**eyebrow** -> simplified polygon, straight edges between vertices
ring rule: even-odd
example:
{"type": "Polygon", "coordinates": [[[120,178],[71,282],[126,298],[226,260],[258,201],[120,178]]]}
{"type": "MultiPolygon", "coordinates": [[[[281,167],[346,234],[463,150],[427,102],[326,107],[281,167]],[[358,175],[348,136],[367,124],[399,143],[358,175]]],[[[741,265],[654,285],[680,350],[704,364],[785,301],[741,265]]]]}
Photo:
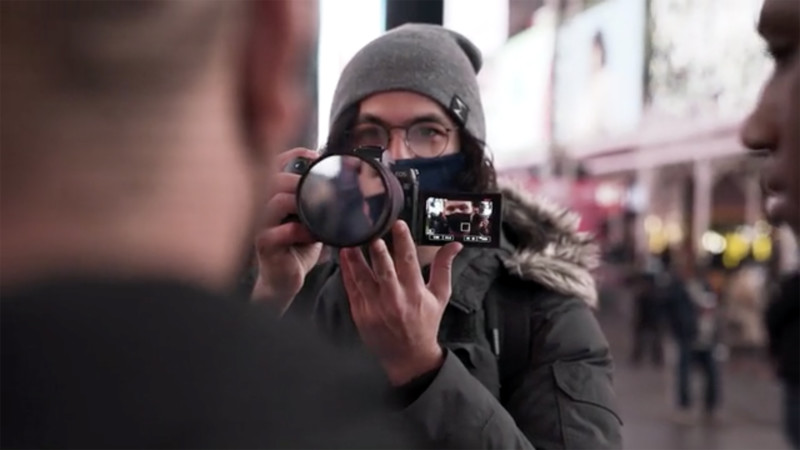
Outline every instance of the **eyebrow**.
{"type": "MultiPolygon", "coordinates": [[[[414,117],[398,126],[408,126],[419,123],[426,122],[435,122],[447,128],[454,128],[452,124],[448,123],[440,114],[432,113],[414,117]]],[[[357,120],[356,124],[371,123],[381,125],[385,127],[389,127],[393,126],[376,115],[370,114],[360,114],[357,120]]]]}

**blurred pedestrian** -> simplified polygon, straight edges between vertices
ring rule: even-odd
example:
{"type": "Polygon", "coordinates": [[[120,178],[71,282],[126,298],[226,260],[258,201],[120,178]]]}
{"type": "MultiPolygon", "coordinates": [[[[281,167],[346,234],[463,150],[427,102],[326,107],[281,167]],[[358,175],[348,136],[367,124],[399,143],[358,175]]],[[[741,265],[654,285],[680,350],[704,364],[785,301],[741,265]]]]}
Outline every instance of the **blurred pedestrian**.
{"type": "MultiPolygon", "coordinates": [[[[796,236],[800,236],[800,0],[765,0],[759,21],[758,30],[766,42],[775,62],[773,72],[764,86],[760,100],[743,126],[741,138],[747,147],[767,157],[763,175],[767,192],[767,212],[773,222],[785,222],[792,228],[796,236]]],[[[769,308],[767,314],[770,353],[775,360],[784,391],[784,427],[786,435],[794,448],[800,448],[800,362],[797,357],[800,352],[800,288],[797,280],[798,274],[788,275],[782,285],[782,292],[769,308]]]]}
{"type": "Polygon", "coordinates": [[[3,448],[371,448],[413,446],[390,428],[381,399],[386,379],[371,363],[336,351],[289,322],[277,323],[274,312],[228,298],[250,242],[264,193],[269,193],[276,168],[276,155],[290,135],[301,96],[297,76],[305,72],[313,3],[290,1],[57,1],[0,1],[0,108],[2,112],[0,188],[1,383],[0,440],[3,448]]]}
{"type": "Polygon", "coordinates": [[[663,324],[664,320],[662,299],[656,288],[656,273],[641,273],[634,276],[633,291],[634,302],[633,323],[633,348],[631,356],[631,361],[633,365],[637,366],[641,363],[643,355],[647,353],[655,367],[661,367],[663,363],[663,324]]]}
{"type": "MultiPolygon", "coordinates": [[[[720,267],[704,267],[699,271],[698,275],[690,279],[687,284],[688,291],[693,302],[697,323],[697,333],[691,347],[690,364],[699,368],[704,377],[704,419],[711,424],[716,421],[721,398],[721,375],[719,357],[722,344],[722,329],[721,286],[712,284],[712,280],[716,281],[720,267]]],[[[687,399],[690,395],[691,383],[686,378],[682,385],[687,395],[687,399]]]]}
{"type": "Polygon", "coordinates": [[[720,376],[718,363],[715,357],[715,351],[720,341],[720,310],[717,296],[706,281],[697,271],[692,254],[687,250],[677,252],[676,257],[667,259],[673,268],[667,276],[664,292],[665,311],[678,351],[678,356],[676,368],[677,410],[675,419],[682,424],[691,424],[695,422],[693,407],[692,382],[693,368],[699,368],[704,378],[704,398],[703,411],[706,421],[712,422],[716,419],[720,396],[720,376]]]}

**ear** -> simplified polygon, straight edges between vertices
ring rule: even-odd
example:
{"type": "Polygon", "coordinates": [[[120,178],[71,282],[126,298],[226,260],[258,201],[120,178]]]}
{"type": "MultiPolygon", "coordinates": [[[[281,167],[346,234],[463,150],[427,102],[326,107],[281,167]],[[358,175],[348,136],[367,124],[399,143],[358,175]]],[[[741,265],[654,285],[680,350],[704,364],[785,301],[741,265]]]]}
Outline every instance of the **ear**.
{"type": "Polygon", "coordinates": [[[273,153],[261,157],[272,157],[276,151],[280,151],[296,126],[301,94],[299,87],[297,54],[302,52],[303,32],[307,31],[308,25],[302,22],[307,18],[297,9],[307,1],[271,0],[250,2],[252,21],[245,54],[245,98],[247,120],[253,137],[256,141],[254,148],[273,153]]]}

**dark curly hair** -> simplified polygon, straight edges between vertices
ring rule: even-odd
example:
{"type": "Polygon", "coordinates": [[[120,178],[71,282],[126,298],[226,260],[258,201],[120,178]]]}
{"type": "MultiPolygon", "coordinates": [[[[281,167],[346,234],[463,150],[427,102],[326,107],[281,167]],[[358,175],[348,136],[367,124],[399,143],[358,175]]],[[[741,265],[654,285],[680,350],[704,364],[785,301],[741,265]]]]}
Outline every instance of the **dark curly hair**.
{"type": "MultiPolygon", "coordinates": [[[[459,127],[458,132],[461,145],[460,152],[465,155],[467,169],[459,175],[458,184],[458,190],[465,192],[497,192],[496,172],[492,161],[485,149],[486,147],[484,143],[472,135],[463,127],[459,127]]],[[[359,110],[359,105],[355,104],[345,110],[333,124],[329,132],[328,138],[323,153],[346,153],[352,151],[352,146],[347,133],[355,126],[359,110]]],[[[455,121],[455,117],[450,118],[455,121]]]]}

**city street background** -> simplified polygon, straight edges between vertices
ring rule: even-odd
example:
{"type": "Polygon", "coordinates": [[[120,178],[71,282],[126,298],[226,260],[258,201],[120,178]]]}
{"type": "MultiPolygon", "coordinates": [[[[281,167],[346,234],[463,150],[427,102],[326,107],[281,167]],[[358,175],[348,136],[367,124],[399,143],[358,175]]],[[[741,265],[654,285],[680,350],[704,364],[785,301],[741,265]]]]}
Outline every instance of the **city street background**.
{"type": "Polygon", "coordinates": [[[317,133],[305,130],[304,146],[320,146],[328,132],[329,109],[336,83],[346,62],[362,47],[383,32],[407,22],[439,23],[466,36],[483,52],[483,62],[478,76],[486,121],[487,143],[500,179],[515,183],[523,190],[569,207],[581,216],[579,228],[596,236],[604,261],[596,277],[607,292],[599,315],[616,357],[616,384],[627,449],[786,449],[781,423],[782,392],[766,358],[767,339],[763,320],[771,289],[782,276],[798,268],[798,243],[786,228],[774,227],[765,220],[758,161],[748,155],[740,140],[740,128],[774,65],[756,29],[763,0],[320,0],[318,69],[310,84],[316,97],[317,133]],[[633,367],[628,360],[633,342],[632,277],[659,272],[650,264],[669,251],[690,256],[699,274],[708,268],[723,274],[716,308],[728,357],[722,364],[722,407],[716,424],[681,425],[674,419],[674,349],[667,345],[667,368],[633,367]]]}
{"type": "Polygon", "coordinates": [[[645,360],[640,367],[633,367],[628,358],[631,350],[631,298],[624,294],[605,310],[597,314],[611,345],[616,364],[615,385],[623,422],[624,448],[631,450],[672,450],[676,449],[697,450],[789,450],[781,432],[780,406],[781,402],[780,386],[764,364],[752,364],[739,367],[733,362],[725,363],[722,379],[723,389],[720,421],[714,425],[703,425],[701,421],[694,425],[683,425],[672,422],[674,400],[672,396],[672,368],[669,364],[663,369],[656,369],[645,360]]]}

